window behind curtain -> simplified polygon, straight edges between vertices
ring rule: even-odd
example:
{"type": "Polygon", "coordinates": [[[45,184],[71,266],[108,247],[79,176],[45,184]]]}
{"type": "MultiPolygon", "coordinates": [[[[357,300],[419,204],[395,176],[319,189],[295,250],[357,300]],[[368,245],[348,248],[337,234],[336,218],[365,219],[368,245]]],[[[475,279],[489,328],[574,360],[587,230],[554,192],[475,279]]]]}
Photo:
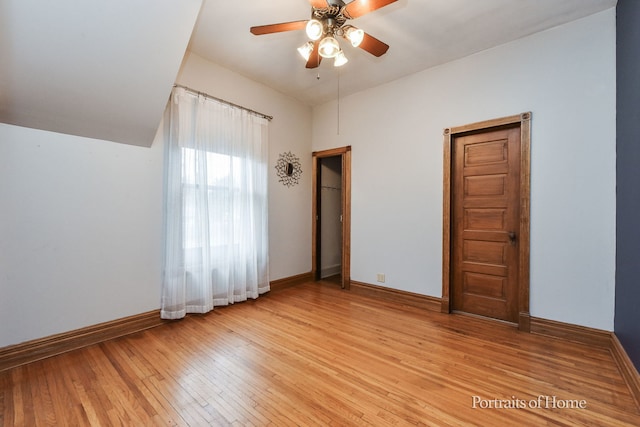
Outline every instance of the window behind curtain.
{"type": "Polygon", "coordinates": [[[166,197],[165,240],[165,266],[163,278],[162,317],[167,318],[179,318],[190,312],[204,313],[217,306],[253,298],[269,290],[268,271],[267,172],[267,120],[245,111],[176,87],[166,114],[170,124],[165,150],[166,160],[165,193],[166,197]]]}

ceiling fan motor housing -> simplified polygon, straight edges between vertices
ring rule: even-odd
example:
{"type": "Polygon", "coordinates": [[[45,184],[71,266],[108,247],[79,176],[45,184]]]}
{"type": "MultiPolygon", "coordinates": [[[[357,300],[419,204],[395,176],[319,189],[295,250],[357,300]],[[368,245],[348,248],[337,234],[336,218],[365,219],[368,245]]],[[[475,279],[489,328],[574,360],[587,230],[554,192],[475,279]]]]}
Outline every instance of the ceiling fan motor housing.
{"type": "Polygon", "coordinates": [[[330,6],[329,7],[320,9],[313,9],[312,18],[321,21],[327,32],[329,32],[333,29],[339,28],[343,26],[349,18],[344,15],[344,11],[342,7],[330,6]]]}

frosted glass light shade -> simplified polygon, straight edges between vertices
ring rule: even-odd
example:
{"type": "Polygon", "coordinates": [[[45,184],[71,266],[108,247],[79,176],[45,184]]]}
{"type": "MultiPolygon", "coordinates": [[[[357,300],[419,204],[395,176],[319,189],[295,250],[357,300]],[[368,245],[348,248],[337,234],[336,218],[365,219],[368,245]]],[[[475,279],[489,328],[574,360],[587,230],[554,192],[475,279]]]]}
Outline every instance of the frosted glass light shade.
{"type": "Polygon", "coordinates": [[[301,56],[307,61],[309,60],[310,55],[313,50],[314,45],[313,42],[309,41],[297,49],[301,56]]]}
{"type": "Polygon", "coordinates": [[[314,41],[318,40],[322,35],[324,30],[323,25],[321,22],[315,19],[310,19],[306,25],[306,33],[309,38],[314,41]]]}
{"type": "Polygon", "coordinates": [[[319,47],[319,53],[322,57],[327,58],[333,58],[337,55],[340,50],[339,44],[335,38],[328,36],[321,40],[319,47]]]}
{"type": "Polygon", "coordinates": [[[348,62],[348,58],[347,58],[342,50],[341,49],[335,57],[334,62],[334,67],[339,67],[347,63],[348,62]]]}
{"type": "Polygon", "coordinates": [[[350,27],[346,30],[345,34],[347,38],[351,43],[353,47],[358,47],[361,43],[364,37],[364,31],[360,29],[354,27],[350,27]]]}

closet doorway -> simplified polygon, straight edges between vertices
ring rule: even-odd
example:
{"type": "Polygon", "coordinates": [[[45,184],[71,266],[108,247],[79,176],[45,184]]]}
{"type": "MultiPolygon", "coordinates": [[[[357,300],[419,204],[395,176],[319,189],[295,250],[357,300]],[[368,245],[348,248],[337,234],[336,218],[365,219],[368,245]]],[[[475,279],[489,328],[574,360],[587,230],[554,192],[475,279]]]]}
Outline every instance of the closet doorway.
{"type": "Polygon", "coordinates": [[[351,166],[351,146],[313,153],[312,167],[313,171],[312,242],[312,273],[315,280],[330,280],[339,283],[341,288],[349,290],[350,280],[350,208],[351,190],[350,186],[351,166]]]}

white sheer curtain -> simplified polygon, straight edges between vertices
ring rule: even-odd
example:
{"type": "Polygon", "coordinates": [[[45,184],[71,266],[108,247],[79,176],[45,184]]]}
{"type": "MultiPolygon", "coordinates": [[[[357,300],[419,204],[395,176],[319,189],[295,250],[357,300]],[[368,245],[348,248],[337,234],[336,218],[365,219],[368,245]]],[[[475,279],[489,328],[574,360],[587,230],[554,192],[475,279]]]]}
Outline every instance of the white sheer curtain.
{"type": "Polygon", "coordinates": [[[161,317],[167,319],[183,318],[187,313],[205,313],[216,307],[256,297],[269,290],[268,267],[267,174],[267,120],[252,113],[181,88],[174,88],[165,119],[169,121],[169,129],[165,146],[165,244],[161,317]]]}

